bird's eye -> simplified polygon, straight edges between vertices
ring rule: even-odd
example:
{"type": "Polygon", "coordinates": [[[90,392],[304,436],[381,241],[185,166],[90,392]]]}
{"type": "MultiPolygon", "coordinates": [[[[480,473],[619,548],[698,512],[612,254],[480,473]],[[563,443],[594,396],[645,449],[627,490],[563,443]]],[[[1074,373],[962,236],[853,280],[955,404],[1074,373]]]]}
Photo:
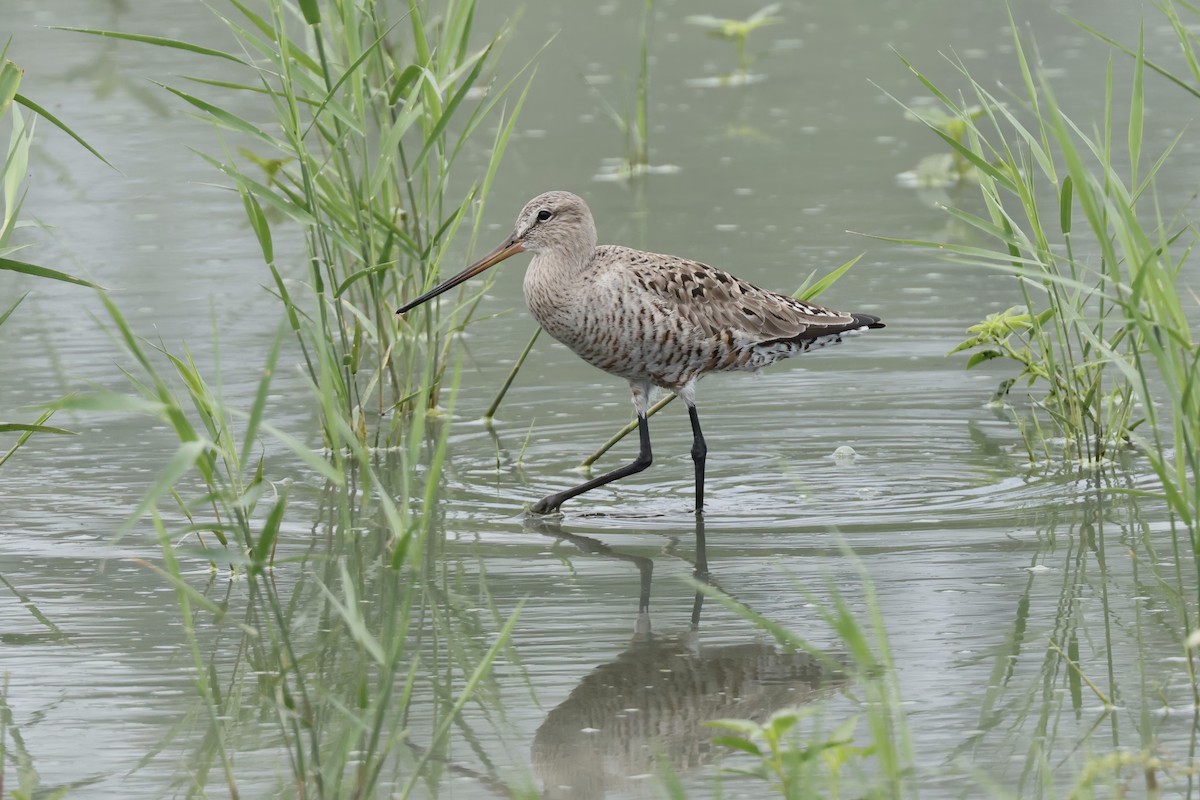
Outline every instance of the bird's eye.
{"type": "Polygon", "coordinates": [[[545,221],[549,219],[553,214],[547,209],[543,209],[538,212],[537,217],[537,221],[545,221]]]}

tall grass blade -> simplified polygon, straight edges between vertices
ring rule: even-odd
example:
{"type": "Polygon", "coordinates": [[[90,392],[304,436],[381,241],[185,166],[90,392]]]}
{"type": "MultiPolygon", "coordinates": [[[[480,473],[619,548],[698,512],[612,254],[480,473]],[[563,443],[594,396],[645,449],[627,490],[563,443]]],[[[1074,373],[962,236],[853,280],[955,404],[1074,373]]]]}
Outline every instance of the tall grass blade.
{"type": "Polygon", "coordinates": [[[93,282],[56,270],[6,258],[0,258],[0,270],[10,271],[35,277],[53,280],[96,289],[103,288],[93,282]]]}

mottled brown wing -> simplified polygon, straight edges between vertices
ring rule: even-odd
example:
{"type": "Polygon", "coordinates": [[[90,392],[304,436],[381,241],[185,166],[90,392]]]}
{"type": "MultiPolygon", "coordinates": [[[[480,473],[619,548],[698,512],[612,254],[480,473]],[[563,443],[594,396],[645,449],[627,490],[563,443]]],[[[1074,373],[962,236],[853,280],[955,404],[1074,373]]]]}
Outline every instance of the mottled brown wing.
{"type": "Polygon", "coordinates": [[[640,283],[664,301],[671,309],[702,329],[710,336],[718,337],[724,332],[762,341],[816,337],[860,327],[855,315],[835,311],[762,289],[721,270],[701,263],[669,256],[653,255],[650,259],[629,265],[640,283]]]}

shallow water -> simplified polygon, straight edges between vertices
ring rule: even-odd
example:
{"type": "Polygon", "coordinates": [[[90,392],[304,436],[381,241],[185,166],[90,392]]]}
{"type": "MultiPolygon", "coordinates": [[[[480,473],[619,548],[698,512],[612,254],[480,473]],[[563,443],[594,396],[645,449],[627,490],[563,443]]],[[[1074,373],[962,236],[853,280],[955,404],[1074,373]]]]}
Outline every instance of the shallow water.
{"type": "MultiPolygon", "coordinates": [[[[698,400],[708,443],[707,555],[714,582],[732,598],[837,656],[841,643],[819,615],[836,592],[865,617],[873,590],[889,637],[924,795],[972,796],[978,769],[1017,793],[1031,795],[1041,747],[1060,786],[1069,786],[1089,754],[1147,748],[1185,766],[1194,752],[1194,711],[1175,618],[1170,530],[1160,505],[1102,495],[1086,479],[1030,466],[1007,417],[984,406],[1002,370],[964,372],[962,359],[945,357],[974,321],[1018,302],[1008,279],[848,232],[931,239],[953,235],[944,212],[894,179],[939,145],[883,92],[911,102],[923,93],[891,47],[943,82],[954,73],[937,52],[958,52],[976,76],[1018,83],[1002,4],[949,3],[783,5],[784,22],[755,34],[760,81],[736,88],[695,85],[733,69],[733,49],[681,21],[691,6],[658,3],[651,94],[652,162],[680,168],[635,186],[592,180],[623,145],[596,95],[623,110],[633,99],[640,3],[530,5],[517,23],[503,63],[513,70],[553,34],[487,210],[486,239],[505,235],[520,204],[542,189],[567,188],[587,196],[604,240],[695,257],[784,291],[867,250],[867,254],[821,301],[883,316],[888,328],[754,376],[717,377],[701,383],[698,400]],[[1079,665],[1115,702],[1110,714],[1046,643],[1076,643],[1079,665]],[[858,452],[849,464],[832,458],[841,445],[858,452]]],[[[421,791],[447,797],[493,797],[499,783],[575,797],[655,795],[653,748],[674,749],[688,797],[713,796],[718,765],[686,722],[821,700],[828,728],[864,707],[836,670],[822,674],[710,599],[692,631],[695,521],[687,417],[675,404],[651,421],[656,460],[651,470],[567,504],[561,524],[535,525],[522,512],[529,502],[580,480],[575,465],[630,417],[627,388],[543,338],[505,401],[493,430],[477,422],[533,328],[520,299],[519,263],[502,267],[484,303],[490,318],[462,338],[463,370],[435,518],[444,540],[425,579],[441,593],[449,627],[468,649],[487,647],[511,611],[524,601],[509,651],[497,664],[486,699],[467,707],[441,770],[421,791]],[[618,734],[580,725],[608,713],[618,734]],[[652,564],[649,612],[638,610],[652,564]]],[[[75,785],[71,796],[159,797],[179,790],[197,749],[195,679],[172,586],[145,565],[162,557],[148,526],[112,539],[176,446],[169,432],[128,416],[62,415],[53,421],[81,435],[36,438],[2,471],[0,632],[10,724],[8,786],[19,760],[50,787],[75,785]]],[[[48,228],[30,233],[28,259],[104,283],[140,333],[187,345],[222,381],[230,405],[248,406],[280,318],[240,206],[186,146],[216,151],[214,135],[148,82],[215,69],[168,52],[47,30],[50,24],[136,29],[223,45],[224,29],[203,5],[10,0],[4,13],[14,38],[9,57],[27,69],[22,91],[66,119],[121,170],[107,169],[43,123],[26,214],[48,228]]],[[[123,386],[120,351],[92,316],[104,313],[89,292],[0,275],[1,306],[27,287],[35,292],[0,330],[0,407],[6,421],[71,390],[123,386]]],[[[1107,50],[1038,2],[1013,4],[1080,121],[1098,120],[1107,50]]],[[[295,481],[278,580],[304,598],[328,565],[317,476],[280,457],[272,475],[295,481]]],[[[242,795],[286,792],[291,773],[269,718],[238,728],[242,795]]],[[[299,369],[281,367],[266,414],[276,426],[315,439],[315,417],[299,369]]],[[[1192,105],[1154,83],[1147,151],[1157,153],[1192,117],[1192,105]]],[[[1197,184],[1196,139],[1187,137],[1159,187],[1166,208],[1181,206],[1197,184]]],[[[1067,10],[1108,32],[1135,31],[1137,11],[1116,0],[1067,10]]],[[[187,574],[216,602],[242,608],[246,587],[193,562],[187,574]]],[[[219,664],[236,659],[239,639],[229,626],[203,634],[219,664]]],[[[438,710],[428,698],[413,706],[413,741],[427,740],[438,710]]],[[[1147,466],[1133,459],[1104,480],[1121,485],[1147,485],[1147,466]]],[[[1174,36],[1162,26],[1147,29],[1147,50],[1169,55],[1174,36]]],[[[725,797],[760,797],[760,784],[731,781],[725,797]]],[[[509,9],[487,6],[479,30],[498,26],[509,9]]],[[[597,465],[608,469],[633,453],[629,439],[597,465]]],[[[428,641],[431,675],[452,659],[428,641]]],[[[1194,795],[1185,778],[1172,779],[1169,793],[1194,795]]]]}

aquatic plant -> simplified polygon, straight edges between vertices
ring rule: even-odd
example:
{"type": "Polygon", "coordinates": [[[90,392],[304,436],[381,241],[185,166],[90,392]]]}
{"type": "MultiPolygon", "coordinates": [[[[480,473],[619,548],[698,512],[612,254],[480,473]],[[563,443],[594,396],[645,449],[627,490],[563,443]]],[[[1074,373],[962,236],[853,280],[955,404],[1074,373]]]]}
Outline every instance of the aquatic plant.
{"type": "Polygon", "coordinates": [[[726,719],[710,721],[709,726],[728,732],[715,735],[712,743],[729,748],[738,757],[725,772],[738,776],[747,776],[771,785],[772,795],[792,800],[817,796],[840,796],[897,798],[915,796],[914,755],[881,607],[869,576],[854,552],[843,542],[840,554],[854,565],[865,596],[858,603],[850,601],[832,580],[827,580],[820,595],[793,582],[792,590],[807,598],[817,618],[835,635],[842,653],[835,662],[832,655],[814,646],[807,638],[767,618],[711,586],[696,583],[699,590],[748,621],[789,650],[807,652],[847,675],[861,713],[835,721],[827,731],[823,704],[781,710],[765,721],[726,719]],[[865,732],[857,731],[865,719],[865,732]]]}
{"type": "Polygon", "coordinates": [[[746,49],[747,42],[751,34],[760,29],[783,21],[781,17],[774,16],[781,6],[777,2],[762,8],[745,19],[721,18],[710,15],[690,15],[685,18],[686,22],[706,29],[711,37],[733,42],[737,50],[739,70],[743,74],[748,73],[751,61],[746,49]]]}
{"type": "Polygon", "coordinates": [[[596,90],[590,86],[602,109],[626,140],[624,156],[618,159],[607,159],[594,179],[604,181],[629,181],[648,174],[671,174],[677,172],[679,168],[673,165],[651,165],[649,155],[649,141],[650,133],[649,120],[650,50],[654,5],[654,0],[645,0],[642,12],[639,33],[639,68],[632,108],[628,113],[621,113],[596,90]]]}
{"type": "MultiPolygon", "coordinates": [[[[240,197],[311,380],[326,382],[334,402],[321,410],[358,429],[361,439],[376,445],[393,444],[404,427],[403,413],[418,405],[436,405],[448,358],[444,330],[463,327],[470,315],[439,322],[435,312],[418,317],[416,326],[394,317],[397,300],[418,293],[438,275],[444,253],[466,249],[457,241],[465,223],[473,242],[485,200],[525,95],[518,96],[508,109],[499,108],[512,84],[485,77],[502,36],[476,46],[472,42],[476,0],[445,0],[434,13],[429,4],[411,0],[403,11],[383,3],[331,6],[270,0],[263,15],[238,0],[231,0],[233,15],[218,14],[229,28],[242,55],[162,37],[88,29],[68,29],[197,54],[223,63],[243,76],[226,80],[190,79],[193,84],[247,95],[274,115],[274,130],[229,110],[226,104],[171,85],[165,88],[242,146],[221,156],[201,156],[227,177],[240,197]],[[452,194],[451,177],[488,120],[497,121],[481,176],[459,194],[452,194]],[[293,267],[295,246],[277,247],[281,232],[302,242],[302,267],[293,267]]],[[[328,444],[337,440],[334,420],[322,418],[328,444]]]]}
{"type": "MultiPolygon", "coordinates": [[[[975,325],[958,351],[972,351],[967,367],[994,360],[1018,364],[1021,377],[1035,390],[1032,423],[1022,428],[1031,452],[1053,453],[1039,415],[1045,415],[1052,435],[1062,439],[1068,461],[1092,471],[1132,446],[1147,461],[1159,485],[1119,489],[1160,498],[1171,512],[1170,530],[1181,656],[1185,657],[1197,701],[1195,652],[1181,644],[1195,626],[1195,589],[1187,584],[1200,576],[1200,351],[1189,320],[1196,304],[1180,278],[1196,243],[1196,225],[1182,212],[1168,214],[1155,196],[1155,178],[1170,166],[1179,135],[1147,165],[1143,154],[1145,117],[1144,78],[1147,65],[1141,33],[1135,47],[1121,48],[1133,57],[1127,115],[1117,113],[1112,60],[1104,78],[1105,118],[1091,135],[1061,109],[1050,78],[1032,68],[1013,24],[1015,49],[1024,88],[1023,119],[1000,103],[958,63],[960,73],[987,114],[979,121],[905,61],[921,83],[968,127],[964,143],[931,129],[976,166],[987,218],[951,206],[946,211],[999,243],[993,248],[952,243],[908,242],[940,248],[956,261],[986,265],[1014,276],[1023,305],[975,325]]],[[[1169,2],[1163,6],[1191,66],[1198,65],[1194,36],[1169,2]]],[[[1200,98],[1197,88],[1178,76],[1172,82],[1200,98]]]]}
{"type": "MultiPolygon", "coordinates": [[[[913,170],[897,175],[898,183],[916,188],[945,188],[976,180],[976,166],[956,149],[951,148],[948,152],[935,153],[921,158],[913,170]]],[[[968,129],[963,117],[946,112],[934,106],[907,109],[904,117],[909,120],[920,122],[928,127],[936,129],[947,139],[964,145],[968,129]]],[[[984,116],[985,110],[982,106],[976,105],[963,109],[963,116],[974,121],[984,116]]]]}
{"type": "MultiPolygon", "coordinates": [[[[10,126],[10,136],[0,170],[0,271],[95,288],[93,283],[63,272],[9,257],[23,248],[14,242],[14,235],[19,225],[19,216],[28,188],[27,181],[29,152],[33,141],[36,119],[27,120],[14,106],[19,105],[41,111],[40,106],[18,93],[23,74],[22,69],[11,61],[4,60],[7,46],[0,53],[0,123],[7,122],[10,126]]],[[[0,466],[7,462],[34,434],[70,435],[72,431],[46,424],[54,413],[53,408],[43,411],[32,423],[0,422],[0,433],[19,433],[16,441],[0,455],[0,466]]],[[[0,328],[28,296],[28,291],[0,311],[0,328]]],[[[99,157],[80,137],[51,115],[50,121],[99,157]]]]}
{"type": "MultiPolygon", "coordinates": [[[[1020,377],[1041,390],[1036,406],[1048,415],[1057,435],[1065,440],[1068,459],[1093,464],[1109,458],[1133,440],[1133,432],[1148,406],[1135,413],[1134,402],[1154,341],[1165,333],[1186,352],[1191,346],[1175,276],[1186,252],[1188,227],[1157,217],[1155,229],[1147,230],[1138,216],[1139,201],[1152,194],[1154,181],[1174,147],[1168,147],[1147,170],[1142,166],[1142,60],[1137,61],[1130,105],[1132,116],[1124,143],[1113,134],[1113,85],[1111,68],[1104,88],[1109,116],[1099,133],[1089,136],[1060,109],[1049,80],[1030,68],[1019,40],[1015,38],[1026,94],[1025,111],[1035,124],[1026,124],[958,66],[986,113],[979,119],[974,109],[955,102],[905,61],[921,81],[967,129],[964,142],[931,125],[932,131],[975,167],[988,216],[981,217],[958,207],[946,209],[957,219],[999,241],[995,249],[960,244],[894,240],[940,248],[957,261],[991,266],[1014,275],[1023,306],[980,322],[957,350],[973,351],[968,368],[992,359],[1010,360],[1021,366],[1020,377]],[[1115,161],[1123,145],[1129,161],[1130,181],[1123,177],[1115,161]]],[[[1176,377],[1187,380],[1187,369],[1177,364],[1176,377]]],[[[1180,384],[1180,398],[1191,394],[1180,384]]]]}
{"type": "MultiPolygon", "coordinates": [[[[313,403],[324,408],[335,437],[327,457],[269,422],[268,399],[287,325],[281,324],[248,409],[233,409],[189,354],[139,338],[111,299],[100,293],[113,330],[132,363],[125,370],[133,393],[102,392],[73,395],[58,405],[74,411],[146,415],[171,430],[179,443],[117,535],[124,536],[147,519],[160,548],[161,562],[139,561],[174,587],[196,691],[196,706],[165,742],[142,761],[146,764],[179,737],[195,749],[177,787],[189,793],[209,791],[214,780],[236,797],[242,783],[239,754],[249,745],[275,753],[292,771],[287,782],[298,795],[310,797],[373,796],[384,784],[399,797],[408,796],[442,753],[464,705],[478,688],[489,685],[491,663],[505,650],[519,607],[505,619],[494,608],[480,619],[480,602],[463,589],[440,585],[435,515],[411,515],[409,499],[423,495],[427,507],[435,507],[448,426],[431,431],[423,406],[407,416],[406,446],[390,451],[388,464],[330,406],[338,402],[327,379],[311,382],[313,403]],[[319,508],[291,503],[292,479],[323,486],[319,508]],[[422,742],[408,727],[414,702],[435,719],[422,742]],[[419,669],[431,652],[420,633],[435,633],[433,659],[445,663],[446,671],[419,669]],[[476,643],[455,641],[450,629],[480,628],[476,643]],[[210,564],[208,585],[196,579],[196,565],[210,564]],[[274,720],[274,735],[264,734],[264,720],[274,720]]],[[[315,364],[333,364],[329,354],[317,353],[315,364]]]]}

